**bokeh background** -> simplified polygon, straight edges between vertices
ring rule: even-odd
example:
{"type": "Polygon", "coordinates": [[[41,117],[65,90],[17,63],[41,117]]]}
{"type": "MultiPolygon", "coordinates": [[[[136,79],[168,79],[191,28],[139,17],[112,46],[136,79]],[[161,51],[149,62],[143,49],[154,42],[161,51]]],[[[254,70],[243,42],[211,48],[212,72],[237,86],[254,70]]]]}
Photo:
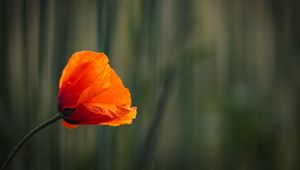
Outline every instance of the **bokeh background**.
{"type": "Polygon", "coordinates": [[[27,169],[33,170],[134,169],[160,169],[251,170],[255,169],[292,170],[300,168],[300,126],[299,122],[300,100],[300,9],[300,1],[284,0],[103,0],[0,0],[0,150],[0,159],[1,165],[17,141],[38,124],[53,116],[56,112],[55,102],[58,91],[58,81],[62,70],[68,59],[75,51],[84,50],[104,51],[109,57],[110,63],[122,78],[124,83],[131,90],[133,105],[138,106],[138,114],[132,125],[116,127],[92,126],[81,126],[74,130],[65,129],[58,123],[45,129],[28,142],[17,156],[8,169],[18,170],[27,169]]]}

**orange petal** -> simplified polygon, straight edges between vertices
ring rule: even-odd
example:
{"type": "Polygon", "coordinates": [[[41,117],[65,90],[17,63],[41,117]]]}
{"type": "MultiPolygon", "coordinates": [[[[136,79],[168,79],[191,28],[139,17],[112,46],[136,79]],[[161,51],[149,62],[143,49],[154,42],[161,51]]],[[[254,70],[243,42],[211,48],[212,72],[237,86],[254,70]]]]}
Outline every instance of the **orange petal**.
{"type": "Polygon", "coordinates": [[[114,126],[118,126],[124,124],[131,124],[133,119],[137,118],[136,117],[137,109],[137,107],[132,107],[130,112],[124,116],[113,120],[109,122],[101,123],[98,125],[105,125],[114,126]]]}
{"type": "Polygon", "coordinates": [[[77,123],[75,124],[91,124],[108,125],[112,121],[111,126],[115,126],[123,124],[130,124],[133,118],[134,120],[136,113],[136,109],[135,107],[131,108],[127,108],[119,106],[111,105],[107,105],[96,103],[92,103],[94,104],[79,104],[75,111],[70,118],[73,121],[77,123]]]}
{"type": "Polygon", "coordinates": [[[79,103],[100,103],[111,104],[121,106],[130,107],[131,103],[131,99],[129,90],[125,87],[124,86],[120,78],[112,68],[111,70],[109,80],[109,86],[105,86],[108,88],[100,88],[95,83],[95,86],[85,90],[79,100],[79,103]]]}
{"type": "Polygon", "coordinates": [[[95,103],[84,103],[85,107],[90,111],[96,114],[106,115],[110,117],[115,119],[116,118],[122,117],[129,113],[131,110],[132,109],[128,108],[111,104],[95,103]]]}
{"type": "MultiPolygon", "coordinates": [[[[61,88],[61,86],[69,80],[71,76],[77,75],[76,73],[78,70],[78,67],[82,65],[83,64],[89,63],[93,63],[96,59],[97,60],[102,63],[101,64],[100,66],[104,66],[108,63],[108,59],[104,53],[98,53],[90,51],[81,51],[73,54],[68,61],[68,63],[65,67],[62,73],[59,83],[59,87],[61,88]]],[[[79,71],[83,71],[84,70],[80,70],[79,68],[79,71]]]]}
{"type": "Polygon", "coordinates": [[[64,108],[68,107],[69,108],[75,107],[77,105],[79,98],[84,90],[92,86],[97,83],[98,84],[98,88],[102,86],[106,87],[109,80],[111,67],[108,64],[108,58],[102,53],[98,53],[87,51],[78,52],[73,55],[70,59],[62,74],[60,81],[60,91],[58,97],[60,99],[62,107],[64,108]]]}
{"type": "Polygon", "coordinates": [[[61,120],[61,124],[66,127],[70,129],[73,129],[77,127],[78,125],[71,124],[65,121],[66,120],[61,120]]]}

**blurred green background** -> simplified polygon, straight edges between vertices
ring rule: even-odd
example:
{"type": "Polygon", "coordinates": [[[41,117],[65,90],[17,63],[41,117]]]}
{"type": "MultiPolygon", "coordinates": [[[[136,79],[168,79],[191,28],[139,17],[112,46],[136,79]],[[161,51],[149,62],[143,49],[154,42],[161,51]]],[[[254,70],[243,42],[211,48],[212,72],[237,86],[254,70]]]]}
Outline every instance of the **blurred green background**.
{"type": "Polygon", "coordinates": [[[243,170],[266,169],[291,170],[300,168],[300,126],[299,122],[300,100],[300,9],[300,1],[283,0],[130,0],[0,0],[0,163],[2,164],[17,141],[38,124],[53,116],[56,112],[55,102],[58,91],[58,80],[68,58],[75,52],[81,50],[103,51],[108,55],[112,66],[120,75],[125,85],[131,90],[133,105],[138,106],[138,114],[132,125],[116,127],[92,126],[81,126],[74,130],[66,129],[58,123],[42,131],[26,144],[18,154],[8,169],[49,170],[58,169],[71,170],[94,169],[167,169],[243,170]]]}

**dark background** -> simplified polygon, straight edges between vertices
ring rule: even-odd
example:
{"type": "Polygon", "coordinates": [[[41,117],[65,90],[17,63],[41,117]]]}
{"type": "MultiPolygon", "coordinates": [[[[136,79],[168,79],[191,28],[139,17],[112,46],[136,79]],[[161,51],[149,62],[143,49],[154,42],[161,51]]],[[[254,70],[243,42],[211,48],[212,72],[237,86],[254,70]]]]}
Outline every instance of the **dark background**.
{"type": "Polygon", "coordinates": [[[300,100],[300,1],[284,0],[103,0],[0,0],[0,163],[2,164],[12,148],[29,130],[57,113],[55,103],[58,90],[58,81],[67,60],[74,52],[82,50],[104,51],[109,57],[111,66],[118,72],[126,86],[131,90],[133,105],[138,106],[138,114],[132,125],[116,127],[92,126],[82,126],[73,130],[66,129],[58,123],[42,131],[24,146],[8,169],[48,170],[59,169],[69,170],[92,169],[159,169],[252,170],[256,169],[291,170],[300,168],[300,126],[299,122],[300,100]]]}

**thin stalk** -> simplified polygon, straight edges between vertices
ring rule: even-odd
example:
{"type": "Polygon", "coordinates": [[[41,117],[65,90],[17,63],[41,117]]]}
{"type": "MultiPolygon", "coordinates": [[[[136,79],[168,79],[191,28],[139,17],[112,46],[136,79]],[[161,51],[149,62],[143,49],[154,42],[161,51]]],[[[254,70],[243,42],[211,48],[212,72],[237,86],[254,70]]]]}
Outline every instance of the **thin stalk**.
{"type": "Polygon", "coordinates": [[[46,127],[61,119],[63,117],[62,114],[58,113],[55,116],[42,123],[32,130],[18,142],[18,143],[13,149],[8,157],[2,166],[2,168],[0,169],[4,170],[9,164],[13,159],[16,154],[20,149],[26,142],[27,141],[33,136],[41,130],[46,127]]]}

